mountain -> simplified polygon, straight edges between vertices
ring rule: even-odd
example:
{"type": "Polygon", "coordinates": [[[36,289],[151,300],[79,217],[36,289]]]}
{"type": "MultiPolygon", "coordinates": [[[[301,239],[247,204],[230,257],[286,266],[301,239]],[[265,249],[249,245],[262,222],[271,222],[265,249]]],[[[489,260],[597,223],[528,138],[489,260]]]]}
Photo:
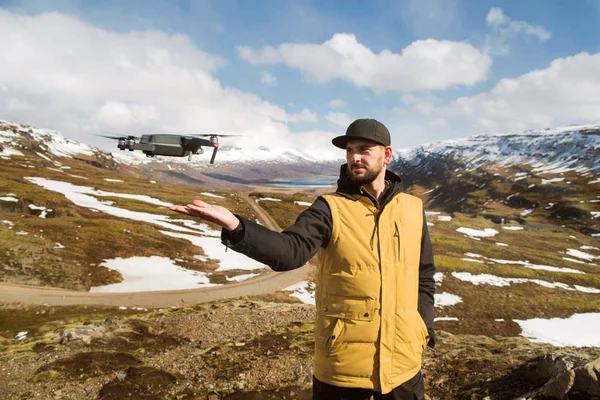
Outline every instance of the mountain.
{"type": "Polygon", "coordinates": [[[530,166],[532,172],[538,175],[566,173],[572,171],[583,177],[592,177],[600,175],[600,124],[598,125],[582,125],[548,129],[537,131],[532,130],[519,133],[481,134],[466,138],[450,140],[427,144],[400,151],[395,154],[395,167],[406,168],[417,175],[419,180],[434,177],[450,167],[460,168],[469,172],[493,164],[500,166],[530,166]]]}
{"type": "Polygon", "coordinates": [[[476,135],[468,138],[444,141],[397,152],[390,168],[401,174],[411,191],[424,197],[427,208],[438,209],[450,213],[459,212],[475,215],[482,215],[497,222],[514,220],[520,223],[538,217],[553,223],[574,225],[583,232],[594,235],[600,232],[599,216],[600,172],[600,125],[585,125],[515,133],[476,135]]]}
{"type": "MultiPolygon", "coordinates": [[[[474,216],[480,215],[499,223],[513,220],[523,224],[526,219],[539,219],[551,223],[573,226],[582,232],[591,235],[600,235],[599,199],[600,187],[600,125],[580,125],[517,133],[484,134],[423,145],[397,151],[389,168],[402,176],[407,190],[423,198],[427,208],[451,213],[460,212],[474,216]]],[[[334,183],[342,160],[331,159],[318,161],[313,155],[286,149],[271,150],[264,146],[250,150],[227,146],[220,148],[216,165],[208,164],[209,157],[195,156],[191,162],[187,158],[165,157],[146,158],[141,152],[117,151],[110,153],[69,139],[54,131],[0,121],[0,157],[27,151],[35,156],[71,157],[121,174],[166,182],[173,184],[219,190],[265,190],[265,185],[274,179],[329,177],[334,183]]]]}

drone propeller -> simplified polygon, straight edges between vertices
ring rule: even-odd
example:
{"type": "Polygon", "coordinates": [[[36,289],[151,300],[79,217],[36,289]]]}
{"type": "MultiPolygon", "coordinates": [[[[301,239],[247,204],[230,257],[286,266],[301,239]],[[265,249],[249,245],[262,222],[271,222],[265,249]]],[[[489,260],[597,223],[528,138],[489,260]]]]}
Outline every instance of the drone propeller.
{"type": "Polygon", "coordinates": [[[231,134],[197,134],[191,136],[204,137],[240,137],[245,135],[231,134]]]}
{"type": "Polygon", "coordinates": [[[96,134],[95,136],[97,136],[111,139],[116,140],[123,139],[121,138],[126,138],[139,139],[138,137],[130,135],[124,136],[113,136],[96,134]]]}

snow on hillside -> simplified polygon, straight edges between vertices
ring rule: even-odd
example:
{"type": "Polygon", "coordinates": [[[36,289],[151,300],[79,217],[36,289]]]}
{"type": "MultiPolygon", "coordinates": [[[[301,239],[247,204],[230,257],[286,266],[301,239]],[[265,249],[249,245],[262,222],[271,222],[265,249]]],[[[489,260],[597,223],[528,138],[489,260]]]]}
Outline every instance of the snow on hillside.
{"type": "Polygon", "coordinates": [[[481,134],[466,138],[449,140],[417,146],[409,149],[402,150],[396,153],[397,159],[417,164],[421,159],[436,155],[448,156],[465,162],[468,168],[474,169],[489,163],[495,163],[506,166],[518,164],[530,164],[533,168],[533,172],[538,174],[574,171],[583,176],[594,176],[600,174],[600,124],[550,128],[543,130],[532,130],[519,133],[481,134]]]}
{"type": "MultiPolygon", "coordinates": [[[[76,154],[92,155],[97,150],[87,145],[67,138],[58,132],[52,130],[36,128],[25,124],[12,123],[4,120],[0,120],[0,144],[3,146],[4,150],[0,155],[4,156],[22,152],[19,151],[19,145],[16,140],[18,138],[30,137],[38,143],[41,149],[52,155],[59,157],[70,157],[76,154]]],[[[48,156],[38,153],[40,157],[45,158],[48,156]]]]}

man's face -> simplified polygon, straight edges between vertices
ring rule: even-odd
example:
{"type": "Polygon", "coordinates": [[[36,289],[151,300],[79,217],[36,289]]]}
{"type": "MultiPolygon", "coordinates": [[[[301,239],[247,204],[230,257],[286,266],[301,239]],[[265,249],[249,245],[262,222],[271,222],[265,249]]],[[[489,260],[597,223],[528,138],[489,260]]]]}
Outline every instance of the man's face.
{"type": "Polygon", "coordinates": [[[388,145],[387,147],[367,140],[350,140],[346,146],[346,158],[348,166],[348,174],[353,181],[360,186],[368,185],[374,181],[380,174],[385,173],[385,166],[390,162],[392,150],[388,145]]]}

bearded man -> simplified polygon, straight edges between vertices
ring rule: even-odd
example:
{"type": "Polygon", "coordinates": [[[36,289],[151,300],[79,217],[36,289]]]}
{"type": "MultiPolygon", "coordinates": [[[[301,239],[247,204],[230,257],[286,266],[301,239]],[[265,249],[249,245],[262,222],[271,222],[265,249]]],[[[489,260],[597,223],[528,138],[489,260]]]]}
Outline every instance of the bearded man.
{"type": "Polygon", "coordinates": [[[233,213],[225,208],[196,200],[186,206],[172,206],[171,210],[217,223],[222,227],[222,242],[228,247],[267,265],[276,271],[286,271],[300,267],[318,253],[319,265],[316,280],[315,360],[313,382],[313,400],[424,399],[424,384],[421,369],[421,357],[426,346],[434,347],[433,314],[435,284],[433,253],[421,200],[403,192],[401,178],[386,169],[392,158],[391,138],[388,129],[375,119],[359,119],[350,124],[345,134],[331,140],[335,146],[345,150],[347,164],[342,165],[337,192],[320,196],[309,208],[299,215],[295,223],[279,234],[233,213]]]}

